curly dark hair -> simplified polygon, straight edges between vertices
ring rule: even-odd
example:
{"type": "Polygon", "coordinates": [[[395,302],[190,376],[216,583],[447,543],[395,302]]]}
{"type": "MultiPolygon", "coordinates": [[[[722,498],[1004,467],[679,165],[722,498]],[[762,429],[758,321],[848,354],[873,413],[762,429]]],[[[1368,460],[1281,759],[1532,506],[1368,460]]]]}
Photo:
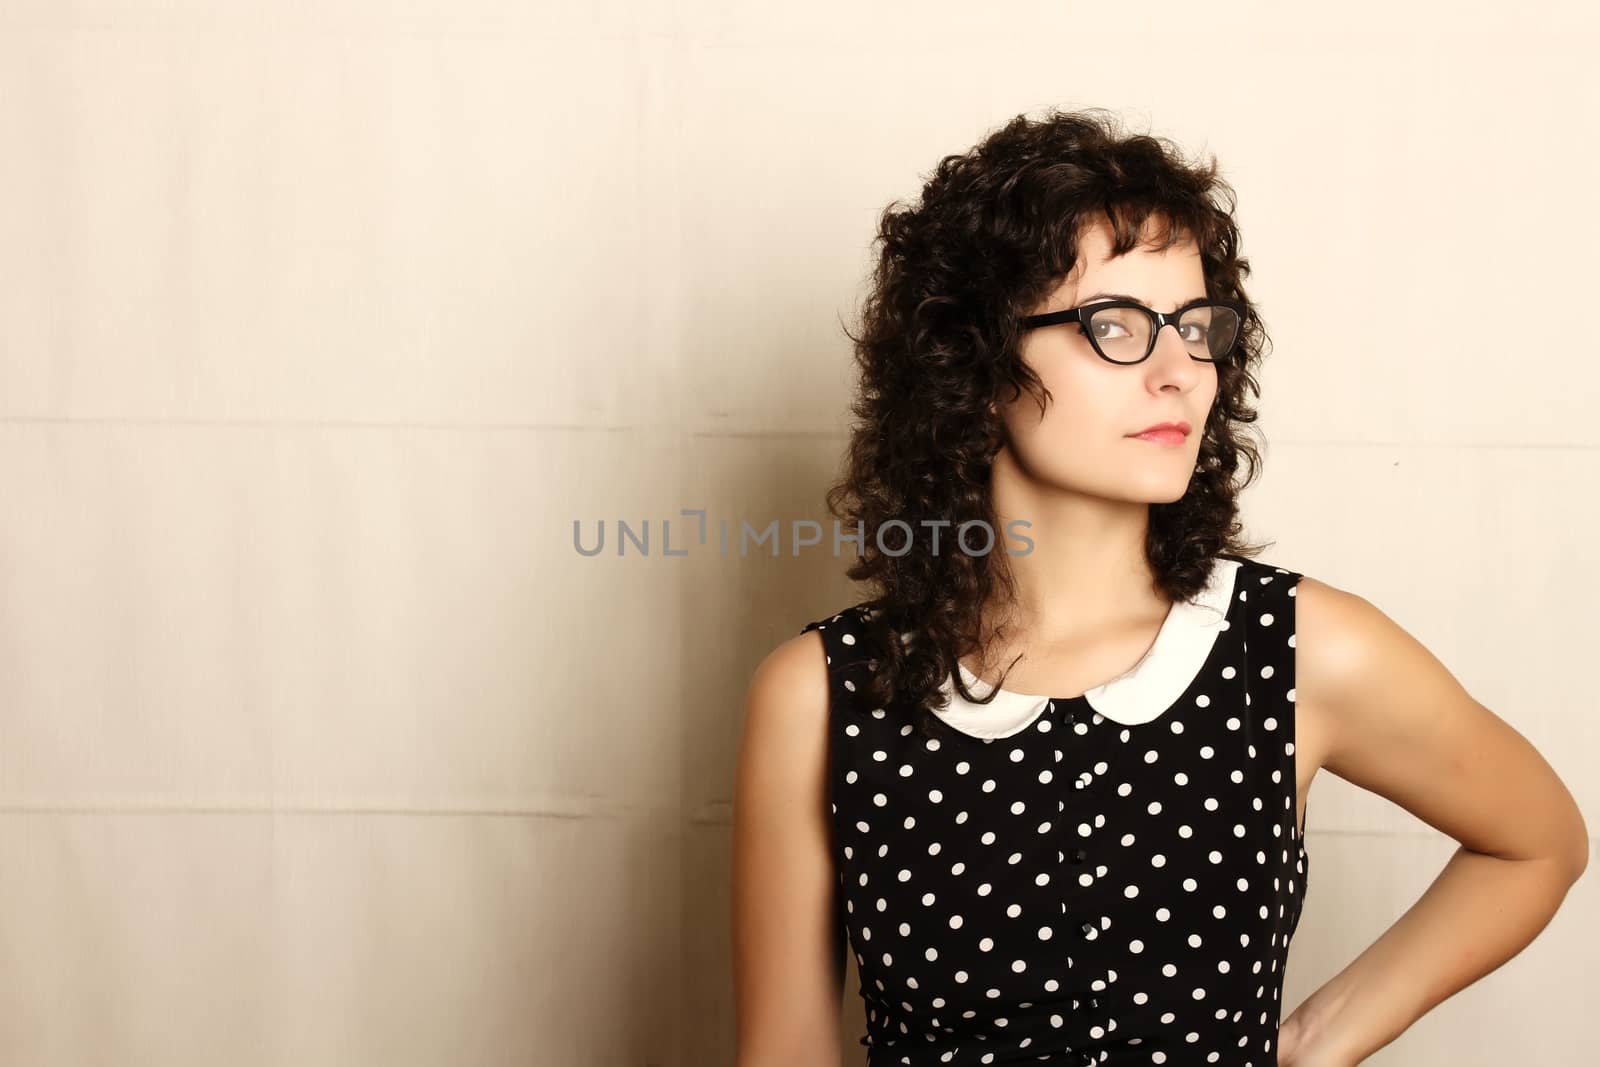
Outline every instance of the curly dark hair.
{"type": "MultiPolygon", "coordinates": [[[[1218,175],[1216,161],[1189,164],[1167,139],[1123,132],[1110,112],[1093,108],[1070,112],[1052,110],[1038,121],[1018,115],[967,153],[943,157],[914,206],[894,201],[881,214],[875,245],[881,244],[858,336],[850,331],[858,377],[852,432],[839,481],[825,493],[829,513],[863,532],[860,555],[846,573],[876,590],[865,613],[879,656],[872,685],[880,704],[899,699],[926,713],[943,704],[938,690],[949,677],[963,698],[984,704],[1003,684],[1005,675],[982,700],[969,691],[956,668],[961,658],[981,650],[981,609],[995,591],[1014,598],[1015,585],[1003,553],[930,552],[914,537],[900,556],[880,551],[875,532],[889,520],[948,522],[952,531],[973,520],[997,530],[990,489],[990,464],[1005,440],[1004,423],[993,407],[1029,392],[1044,408],[1051,394],[1019,355],[1020,321],[1066,278],[1079,257],[1078,236],[1098,216],[1110,219],[1115,256],[1135,250],[1142,236],[1160,249],[1191,239],[1199,248],[1208,297],[1237,299],[1246,309],[1234,355],[1217,363],[1218,391],[1204,429],[1196,472],[1181,500],[1151,504],[1145,551],[1158,591],[1170,601],[1191,600],[1204,588],[1217,555],[1253,556],[1267,546],[1240,541],[1238,496],[1260,471],[1260,453],[1245,432],[1258,415],[1248,402],[1267,337],[1260,317],[1241,286],[1250,266],[1239,250],[1233,191],[1218,175]],[[1151,219],[1167,224],[1154,238],[1143,232],[1151,219]]],[[[937,737],[942,724],[933,714],[918,714],[919,733],[937,737]]]]}

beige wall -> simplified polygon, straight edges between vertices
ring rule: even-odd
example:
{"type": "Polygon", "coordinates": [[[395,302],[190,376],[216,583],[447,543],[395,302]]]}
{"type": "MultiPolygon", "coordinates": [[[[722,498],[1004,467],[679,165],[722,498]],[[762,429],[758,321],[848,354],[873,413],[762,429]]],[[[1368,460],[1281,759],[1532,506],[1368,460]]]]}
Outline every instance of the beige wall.
{"type": "MultiPolygon", "coordinates": [[[[370,2],[0,2],[0,1061],[8,1065],[525,1064],[668,1067],[729,1063],[732,1031],[727,929],[729,798],[741,696],[755,662],[803,624],[856,598],[831,555],[719,557],[712,544],[664,559],[659,521],[696,506],[733,523],[816,518],[842,444],[849,384],[846,340],[876,211],[1015,112],[1100,104],[1219,157],[1232,181],[1274,348],[1263,383],[1269,473],[1247,498],[1251,534],[1279,542],[1264,557],[1366,596],[1427,643],[1470,690],[1543,750],[1595,821],[1600,733],[1593,684],[1600,378],[1593,309],[1598,18],[1590,5],[1339,4],[1324,16],[1253,5],[1144,4],[1140,18],[1078,5],[370,2]],[[578,556],[571,521],[652,520],[651,559],[578,556]]],[[[1530,950],[1442,1006],[1368,1063],[1594,1063],[1590,978],[1600,967],[1593,875],[1530,950]]],[[[1428,885],[1453,844],[1396,807],[1323,774],[1309,801],[1310,894],[1288,975],[1285,1011],[1362,949],[1428,885]]],[[[861,1022],[852,970],[844,1006],[854,1064],[861,1022]]]]}

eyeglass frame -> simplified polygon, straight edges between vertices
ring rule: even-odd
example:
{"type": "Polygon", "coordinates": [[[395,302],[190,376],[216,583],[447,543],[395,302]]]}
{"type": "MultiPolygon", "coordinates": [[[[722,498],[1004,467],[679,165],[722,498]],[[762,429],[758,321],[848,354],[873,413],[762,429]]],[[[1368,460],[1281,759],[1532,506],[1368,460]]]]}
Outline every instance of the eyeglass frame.
{"type": "MultiPolygon", "coordinates": [[[[1135,301],[1117,299],[1098,301],[1071,309],[1023,317],[1018,323],[1024,330],[1053,325],[1076,322],[1084,327],[1081,332],[1089,341],[1097,356],[1117,366],[1132,366],[1145,362],[1153,352],[1160,330],[1169,324],[1177,328],[1183,315],[1197,307],[1215,305],[1233,310],[1239,321],[1239,331],[1223,357],[1230,355],[1236,350],[1246,320],[1247,308],[1243,302],[1226,298],[1203,297],[1190,301],[1169,313],[1162,313],[1135,301]],[[1087,327],[1087,319],[1095,313],[1110,307],[1130,307],[1143,311],[1152,323],[1147,350],[1138,360],[1126,361],[1112,359],[1103,352],[1087,327]]],[[[1190,353],[1190,358],[1197,362],[1217,364],[1220,357],[1197,357],[1190,353]]]]}

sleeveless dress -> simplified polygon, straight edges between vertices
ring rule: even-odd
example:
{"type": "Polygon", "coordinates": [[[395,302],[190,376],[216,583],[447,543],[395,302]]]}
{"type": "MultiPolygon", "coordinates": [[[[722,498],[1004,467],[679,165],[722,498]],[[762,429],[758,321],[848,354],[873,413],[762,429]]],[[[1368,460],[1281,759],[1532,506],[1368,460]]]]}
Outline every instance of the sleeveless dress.
{"type": "MultiPolygon", "coordinates": [[[[988,706],[960,700],[947,679],[939,738],[919,736],[900,701],[877,707],[866,684],[877,657],[865,624],[867,602],[801,628],[819,631],[827,657],[830,694],[828,781],[831,841],[846,931],[857,963],[867,1020],[867,1065],[1156,1064],[1276,1067],[1283,973],[1305,893],[1308,859],[1295,822],[1294,607],[1298,573],[1226,553],[1215,558],[1206,589],[1192,601],[1174,604],[1149,651],[1129,673],[1078,696],[1051,698],[1002,690],[988,706]]],[[[988,688],[962,666],[969,690],[982,697],[988,688]]]]}

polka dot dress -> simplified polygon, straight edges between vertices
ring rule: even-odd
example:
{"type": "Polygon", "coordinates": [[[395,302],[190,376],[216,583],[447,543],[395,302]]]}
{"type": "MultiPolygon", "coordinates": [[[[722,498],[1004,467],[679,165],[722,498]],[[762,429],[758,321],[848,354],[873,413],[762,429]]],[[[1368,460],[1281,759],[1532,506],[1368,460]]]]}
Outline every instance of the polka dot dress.
{"type": "MultiPolygon", "coordinates": [[[[867,1065],[1212,1064],[1275,1067],[1283,968],[1303,903],[1308,860],[1295,817],[1294,613],[1296,573],[1238,556],[1217,556],[1206,593],[1173,609],[1145,657],[1127,674],[1078,696],[1056,699],[1001,690],[989,706],[954,698],[933,724],[938,737],[922,737],[898,702],[881,708],[866,695],[875,657],[863,603],[801,629],[819,631],[827,657],[831,695],[829,781],[834,858],[867,1017],[867,1065]]],[[[987,688],[967,673],[968,688],[981,697],[987,688]]]]}

